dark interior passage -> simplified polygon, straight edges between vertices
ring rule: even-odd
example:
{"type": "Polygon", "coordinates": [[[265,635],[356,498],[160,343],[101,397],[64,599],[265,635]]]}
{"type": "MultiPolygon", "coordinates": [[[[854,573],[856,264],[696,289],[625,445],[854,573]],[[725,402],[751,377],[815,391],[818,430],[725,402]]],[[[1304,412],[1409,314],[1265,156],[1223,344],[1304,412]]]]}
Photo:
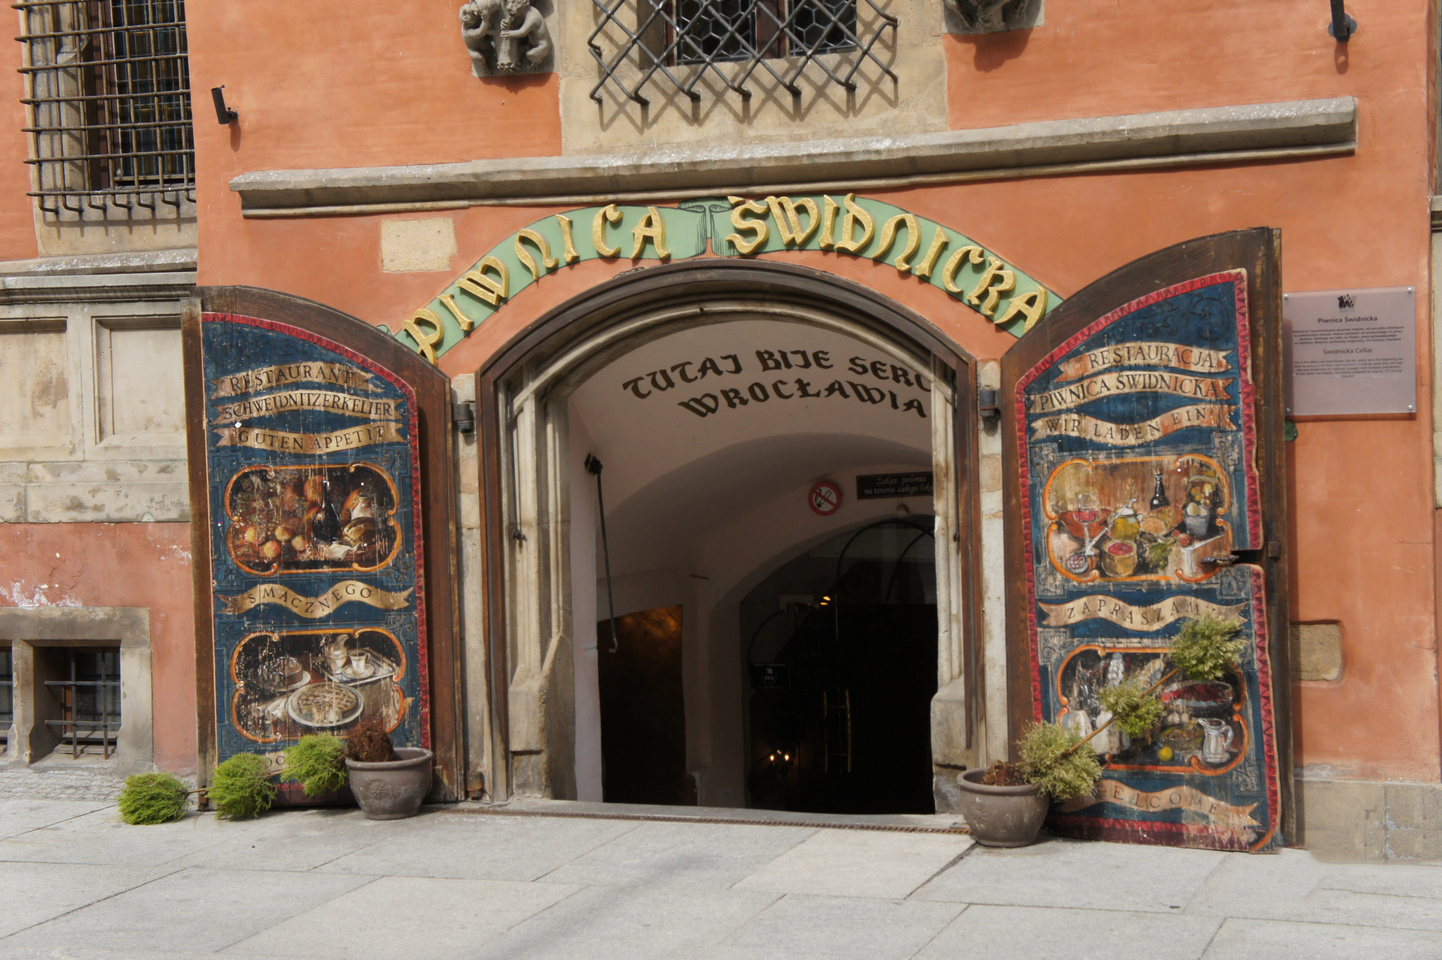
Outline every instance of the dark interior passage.
{"type": "Polygon", "coordinates": [[[682,681],[682,606],[674,606],[628,614],[616,618],[616,639],[613,644],[610,621],[603,620],[597,624],[601,725],[603,796],[605,802],[677,805],[696,803],[686,772],[684,699],[682,681]]]}
{"type": "Polygon", "coordinates": [[[742,622],[750,621],[749,675],[750,766],[747,783],[750,806],[827,813],[931,813],[930,701],[936,690],[937,625],[930,517],[881,522],[844,536],[791,561],[746,599],[742,622]]]}

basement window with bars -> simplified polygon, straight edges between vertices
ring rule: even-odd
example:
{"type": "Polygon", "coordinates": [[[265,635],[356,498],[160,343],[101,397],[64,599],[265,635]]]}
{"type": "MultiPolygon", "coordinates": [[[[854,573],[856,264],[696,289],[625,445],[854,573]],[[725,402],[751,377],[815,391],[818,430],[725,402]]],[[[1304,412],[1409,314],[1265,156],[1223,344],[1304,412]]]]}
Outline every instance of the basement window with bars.
{"type": "Polygon", "coordinates": [[[0,646],[0,753],[8,746],[9,733],[14,721],[14,676],[12,648],[8,646],[0,646]]]}
{"type": "Polygon", "coordinates": [[[744,99],[751,99],[753,77],[768,78],[799,99],[804,92],[798,81],[809,70],[850,91],[857,89],[857,74],[868,62],[895,82],[896,75],[873,50],[888,30],[894,38],[898,20],[882,11],[873,0],[592,0],[598,10],[598,25],[587,40],[590,51],[600,67],[600,80],[591,92],[591,99],[601,103],[603,89],[609,84],[637,103],[649,104],[645,89],[651,83],[669,83],[694,102],[702,99],[697,87],[709,72],[744,99]],[[859,5],[869,16],[858,17],[859,5]]]}
{"type": "Polygon", "coordinates": [[[48,649],[45,654],[53,658],[45,685],[50,691],[57,716],[48,716],[44,722],[57,731],[60,741],[54,752],[57,756],[67,752],[74,759],[97,752],[107,759],[114,753],[121,722],[121,696],[120,651],[118,647],[68,647],[48,649]]]}
{"type": "Polygon", "coordinates": [[[48,220],[141,220],[174,219],[193,214],[195,191],[194,156],[183,0],[22,0],[11,5],[20,12],[27,88],[29,163],[34,169],[31,193],[48,220]]]}

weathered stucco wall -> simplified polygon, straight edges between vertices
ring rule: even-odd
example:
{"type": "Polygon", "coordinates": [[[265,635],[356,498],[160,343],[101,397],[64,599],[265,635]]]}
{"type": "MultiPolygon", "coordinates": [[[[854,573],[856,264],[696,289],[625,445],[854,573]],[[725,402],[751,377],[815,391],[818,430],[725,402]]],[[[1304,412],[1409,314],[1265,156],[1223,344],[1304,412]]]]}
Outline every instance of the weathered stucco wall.
{"type": "MultiPolygon", "coordinates": [[[[30,187],[29,167],[24,163],[27,153],[27,137],[19,132],[26,126],[26,110],[21,100],[25,95],[25,80],[18,71],[22,63],[22,46],[7,39],[15,34],[6,32],[6,42],[0,44],[0,128],[8,132],[0,140],[0,261],[34,257],[36,252],[34,224],[30,200],[24,195],[30,187]]],[[[18,32],[18,13],[12,11],[4,22],[18,32]]]]}
{"type": "Polygon", "coordinates": [[[41,523],[33,524],[0,524],[0,606],[144,607],[150,611],[154,761],[160,768],[181,772],[194,772],[196,759],[196,714],[194,638],[189,524],[183,523],[41,523]]]}

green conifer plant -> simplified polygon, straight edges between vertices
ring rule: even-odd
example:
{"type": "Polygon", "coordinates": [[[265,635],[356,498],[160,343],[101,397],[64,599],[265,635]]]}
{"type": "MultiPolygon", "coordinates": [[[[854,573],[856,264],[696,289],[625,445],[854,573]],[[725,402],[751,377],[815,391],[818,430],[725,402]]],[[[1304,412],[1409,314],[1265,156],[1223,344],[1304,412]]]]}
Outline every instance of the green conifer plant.
{"type": "Polygon", "coordinates": [[[306,796],[317,797],[338,790],[347,783],[348,773],[345,763],[346,742],[339,737],[329,734],[310,734],[302,737],[298,743],[284,752],[282,777],[283,781],[300,783],[306,796]]]}
{"type": "Polygon", "coordinates": [[[276,797],[276,788],[268,779],[269,768],[266,760],[257,754],[235,754],[216,767],[206,795],[220,817],[227,819],[247,819],[257,817],[271,807],[276,797]]]}
{"type": "Polygon", "coordinates": [[[1047,721],[1031,725],[1017,744],[1024,776],[1028,782],[1036,784],[1041,793],[1060,801],[1092,793],[1101,774],[1101,762],[1094,750],[1080,748],[1086,741],[1078,732],[1047,721]]]}
{"type": "Polygon", "coordinates": [[[185,784],[172,774],[163,772],[153,772],[129,776],[117,801],[121,818],[125,823],[147,825],[164,823],[181,819],[187,811],[189,794],[185,784]]]}
{"type": "Polygon", "coordinates": [[[1146,688],[1142,679],[1134,676],[1099,691],[1098,698],[1103,708],[1112,714],[1112,720],[1130,736],[1139,737],[1155,726],[1165,712],[1163,704],[1154,691],[1146,688]]]}

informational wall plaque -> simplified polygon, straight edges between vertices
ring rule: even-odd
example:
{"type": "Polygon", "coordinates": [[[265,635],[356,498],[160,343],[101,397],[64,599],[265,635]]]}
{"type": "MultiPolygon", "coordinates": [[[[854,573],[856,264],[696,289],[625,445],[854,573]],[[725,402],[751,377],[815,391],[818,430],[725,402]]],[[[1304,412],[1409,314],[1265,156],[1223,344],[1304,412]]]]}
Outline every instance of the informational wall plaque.
{"type": "Polygon", "coordinates": [[[1096,290],[1074,302],[1098,305],[1037,342],[1047,348],[1004,364],[1011,434],[1009,446],[1018,456],[1013,495],[1020,505],[1020,579],[1025,587],[1032,719],[1056,722],[1086,736],[1105,764],[1098,791],[1055,806],[1048,821],[1054,831],[1082,836],[1231,850],[1262,850],[1281,843],[1278,768],[1264,571],[1238,561],[1237,552],[1256,549],[1263,533],[1256,450],[1256,389],[1253,379],[1248,270],[1233,268],[1197,276],[1203,257],[1194,253],[1176,268],[1191,271],[1167,285],[1163,270],[1145,271],[1146,283],[1116,283],[1131,299],[1102,313],[1114,301],[1096,290]],[[1175,636],[1189,620],[1205,616],[1232,619],[1247,642],[1238,664],[1219,678],[1194,678],[1178,672],[1169,654],[1175,636]],[[1109,725],[1102,693],[1125,681],[1156,689],[1165,709],[1152,728],[1133,736],[1109,725]]]}
{"type": "Polygon", "coordinates": [[[415,397],[412,388],[389,370],[315,334],[288,324],[247,316],[206,312],[201,319],[213,595],[217,760],[245,751],[273,756],[308,733],[342,733],[361,720],[373,720],[390,730],[397,745],[430,746],[422,552],[418,550],[421,499],[415,397]]]}
{"type": "Polygon", "coordinates": [[[1416,409],[1415,289],[1409,287],[1395,287],[1285,294],[1284,311],[1287,347],[1287,413],[1292,416],[1414,413],[1416,409]]]}

